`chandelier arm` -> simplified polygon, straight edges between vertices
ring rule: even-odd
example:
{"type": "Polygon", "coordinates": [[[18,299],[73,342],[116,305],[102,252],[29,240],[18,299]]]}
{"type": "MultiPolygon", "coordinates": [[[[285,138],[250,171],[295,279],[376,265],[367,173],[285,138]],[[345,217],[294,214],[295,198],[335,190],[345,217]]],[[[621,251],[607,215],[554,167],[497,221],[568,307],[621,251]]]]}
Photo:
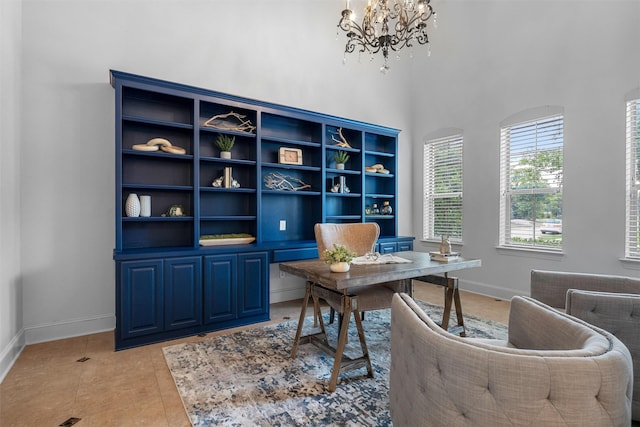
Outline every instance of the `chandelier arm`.
{"type": "Polygon", "coordinates": [[[421,13],[417,13],[407,21],[407,27],[409,28],[415,25],[416,22],[419,21],[423,23],[426,23],[433,15],[433,10],[431,6],[429,5],[427,10],[421,13]]]}
{"type": "MultiPolygon", "coordinates": [[[[353,21],[347,17],[346,18],[343,10],[343,16],[339,22],[338,27],[342,30],[346,32],[349,39],[358,38],[360,43],[370,44],[375,47],[378,43],[375,33],[372,27],[366,25],[360,26],[357,22],[353,21]]],[[[347,10],[346,10],[346,12],[352,12],[347,10]]]]}
{"type": "Polygon", "coordinates": [[[361,52],[368,52],[372,55],[382,51],[386,64],[380,69],[384,72],[388,70],[387,61],[389,51],[398,51],[405,47],[412,47],[414,42],[422,45],[429,43],[427,31],[427,21],[435,14],[429,0],[393,0],[393,6],[389,8],[389,0],[378,0],[367,5],[364,10],[364,16],[360,25],[351,19],[353,12],[349,9],[344,9],[337,27],[346,32],[347,40],[345,47],[345,53],[352,53],[357,49],[361,52]]]}
{"type": "Polygon", "coordinates": [[[357,37],[355,37],[348,40],[345,48],[345,52],[350,53],[354,51],[357,46],[360,46],[359,52],[368,52],[372,54],[378,53],[383,47],[381,44],[377,43],[373,45],[366,43],[361,39],[357,37]]]}

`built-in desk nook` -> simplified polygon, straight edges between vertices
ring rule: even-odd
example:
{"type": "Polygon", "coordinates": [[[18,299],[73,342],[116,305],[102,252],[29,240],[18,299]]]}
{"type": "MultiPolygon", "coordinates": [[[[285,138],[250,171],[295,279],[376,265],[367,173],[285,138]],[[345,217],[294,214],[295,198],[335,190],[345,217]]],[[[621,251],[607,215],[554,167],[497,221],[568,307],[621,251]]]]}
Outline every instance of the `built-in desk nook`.
{"type": "Polygon", "coordinates": [[[386,253],[413,249],[413,238],[397,236],[397,143],[399,130],[371,124],[111,70],[110,79],[115,91],[115,182],[116,350],[170,339],[269,320],[269,264],[318,257],[312,225],[323,222],[377,222],[381,229],[377,250],[386,253]],[[221,155],[220,140],[234,140],[229,154],[221,155]]]}

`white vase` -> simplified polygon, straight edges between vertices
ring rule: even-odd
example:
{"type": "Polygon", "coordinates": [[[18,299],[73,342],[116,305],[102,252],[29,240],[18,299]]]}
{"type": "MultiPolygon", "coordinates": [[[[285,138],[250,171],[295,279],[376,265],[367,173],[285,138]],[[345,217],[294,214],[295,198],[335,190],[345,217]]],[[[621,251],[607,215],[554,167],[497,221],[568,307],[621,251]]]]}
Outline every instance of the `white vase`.
{"type": "Polygon", "coordinates": [[[337,262],[339,263],[334,263],[330,265],[330,270],[333,272],[345,272],[349,271],[350,267],[350,264],[346,262],[337,262]]]}
{"type": "Polygon", "coordinates": [[[345,168],[345,164],[343,163],[337,163],[336,166],[336,168],[340,170],[344,170],[345,168]]]}
{"type": "Polygon", "coordinates": [[[125,205],[125,212],[128,217],[139,217],[141,208],[139,197],[134,193],[130,193],[126,200],[125,205]]]}
{"type": "Polygon", "coordinates": [[[143,217],[150,217],[151,215],[151,196],[147,195],[142,195],[139,197],[140,201],[140,216],[143,217]]]}
{"type": "Polygon", "coordinates": [[[229,151],[221,151],[220,154],[220,158],[225,159],[231,159],[231,152],[229,151]]]}

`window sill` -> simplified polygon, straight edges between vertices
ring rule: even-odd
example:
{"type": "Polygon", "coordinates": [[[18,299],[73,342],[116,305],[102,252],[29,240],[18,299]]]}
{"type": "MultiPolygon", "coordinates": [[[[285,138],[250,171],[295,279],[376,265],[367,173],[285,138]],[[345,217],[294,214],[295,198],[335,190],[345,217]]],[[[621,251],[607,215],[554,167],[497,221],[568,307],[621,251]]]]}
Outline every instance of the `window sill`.
{"type": "Polygon", "coordinates": [[[498,252],[508,255],[534,257],[544,259],[558,259],[564,256],[564,252],[561,250],[552,250],[533,248],[529,247],[509,246],[497,246],[496,248],[498,252]]]}
{"type": "Polygon", "coordinates": [[[636,270],[640,270],[640,259],[638,258],[619,258],[619,260],[623,265],[624,268],[632,269],[636,270]]]}

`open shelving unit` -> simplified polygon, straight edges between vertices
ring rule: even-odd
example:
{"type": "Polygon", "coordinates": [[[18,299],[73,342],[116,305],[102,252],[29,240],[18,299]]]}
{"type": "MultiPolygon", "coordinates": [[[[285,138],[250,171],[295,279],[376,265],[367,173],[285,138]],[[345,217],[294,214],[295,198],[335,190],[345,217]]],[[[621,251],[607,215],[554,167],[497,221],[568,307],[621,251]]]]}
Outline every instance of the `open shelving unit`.
{"type": "Polygon", "coordinates": [[[380,252],[412,249],[413,238],[397,236],[397,148],[399,130],[117,71],[110,71],[111,83],[115,90],[115,200],[116,324],[116,348],[124,348],[210,330],[226,328],[268,319],[269,263],[318,257],[312,226],[320,222],[377,222],[381,228],[380,252]],[[200,235],[245,233],[255,237],[254,243],[200,247],[200,235]],[[151,217],[128,217],[125,212],[126,199],[131,193],[151,196],[151,217]],[[154,138],[162,138],[183,149],[183,154],[137,150],[134,146],[145,145],[154,138]],[[236,129],[231,126],[211,126],[211,118],[234,113],[252,126],[236,129]],[[231,159],[221,158],[214,141],[220,135],[235,137],[231,159]],[[368,215],[366,207],[388,201],[394,210],[392,215],[368,215]],[[336,167],[334,156],[338,150],[346,151],[350,156],[343,170],[336,167]],[[365,173],[365,167],[380,163],[389,173],[365,173]],[[219,185],[226,172],[234,179],[238,186],[219,185]],[[177,204],[182,208],[183,216],[169,216],[169,209],[177,204]],[[287,190],[273,185],[283,180],[290,185],[287,190]],[[292,158],[281,159],[280,151],[291,151],[292,158]],[[338,146],[341,132],[349,146],[338,146]]]}

